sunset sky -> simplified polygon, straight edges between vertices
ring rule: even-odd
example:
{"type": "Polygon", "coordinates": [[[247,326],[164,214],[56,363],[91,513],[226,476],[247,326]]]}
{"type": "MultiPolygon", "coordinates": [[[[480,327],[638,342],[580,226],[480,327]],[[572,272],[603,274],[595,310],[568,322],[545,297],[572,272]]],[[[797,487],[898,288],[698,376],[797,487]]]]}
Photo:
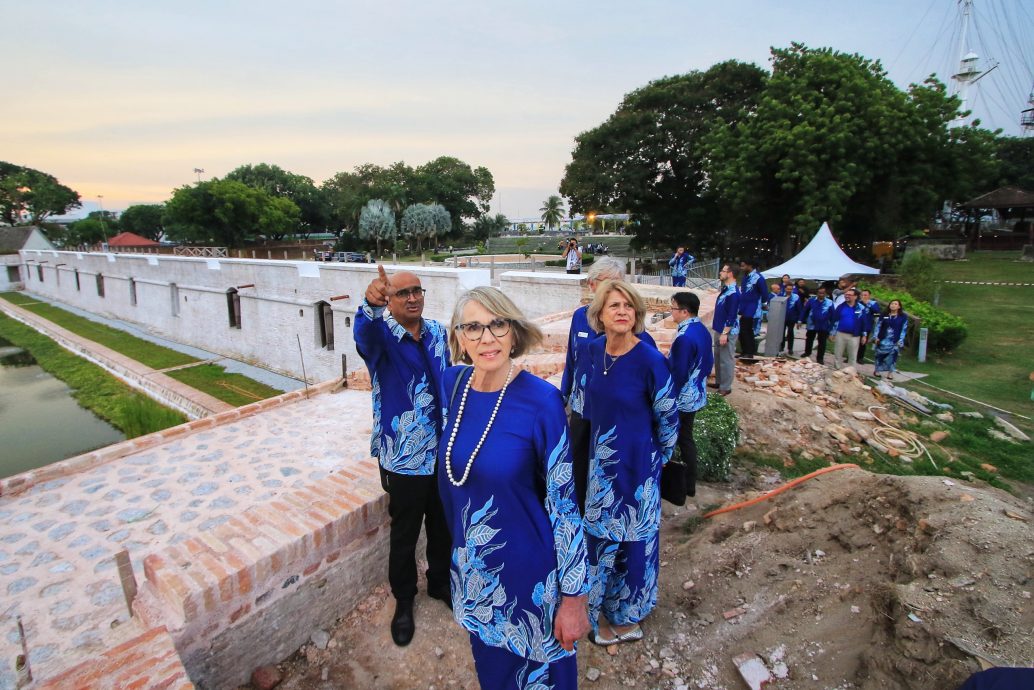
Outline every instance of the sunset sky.
{"type": "MultiPolygon", "coordinates": [[[[556,191],[577,134],[602,122],[627,92],[660,77],[708,67],[730,57],[768,66],[769,48],[798,41],[878,58],[901,87],[936,71],[944,79],[958,64],[959,7],[953,0],[838,2],[810,0],[777,4],[760,0],[593,2],[353,1],[339,2],[193,1],[168,2],[0,0],[10,72],[0,122],[0,159],[49,172],[83,195],[82,215],[97,208],[101,194],[106,210],[166,200],[174,188],[197,180],[193,168],[204,168],[204,178],[223,175],[241,164],[268,162],[320,182],[364,162],[421,164],[443,154],[491,169],[498,192],[492,208],[513,217],[536,215],[543,199],[556,191]]],[[[1019,135],[1018,117],[1034,84],[1033,11],[1017,0],[976,1],[970,48],[1002,64],[982,81],[970,103],[986,125],[1019,135]]]]}

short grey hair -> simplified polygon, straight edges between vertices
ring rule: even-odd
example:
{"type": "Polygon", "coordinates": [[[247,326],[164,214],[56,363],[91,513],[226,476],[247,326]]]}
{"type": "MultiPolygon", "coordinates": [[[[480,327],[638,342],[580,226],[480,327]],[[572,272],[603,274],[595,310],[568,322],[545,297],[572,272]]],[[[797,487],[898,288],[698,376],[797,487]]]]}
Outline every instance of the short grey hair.
{"type": "Polygon", "coordinates": [[[604,256],[595,260],[587,272],[587,276],[588,280],[598,283],[609,279],[620,280],[624,279],[625,273],[625,264],[614,257],[604,256]]]}
{"type": "Polygon", "coordinates": [[[457,326],[463,322],[463,310],[468,303],[475,302],[496,316],[510,320],[514,336],[513,350],[510,356],[519,357],[542,342],[543,338],[542,330],[525,316],[509,297],[497,288],[486,286],[479,286],[468,291],[459,297],[454,308],[449,335],[449,345],[454,363],[471,363],[461,341],[457,326]]]}
{"type": "Polygon", "coordinates": [[[645,322],[646,306],[643,299],[632,285],[622,280],[606,280],[599,285],[587,311],[587,319],[590,327],[599,334],[605,332],[605,327],[600,316],[610,292],[616,291],[623,295],[631,304],[635,313],[633,331],[636,335],[645,331],[645,322]]]}

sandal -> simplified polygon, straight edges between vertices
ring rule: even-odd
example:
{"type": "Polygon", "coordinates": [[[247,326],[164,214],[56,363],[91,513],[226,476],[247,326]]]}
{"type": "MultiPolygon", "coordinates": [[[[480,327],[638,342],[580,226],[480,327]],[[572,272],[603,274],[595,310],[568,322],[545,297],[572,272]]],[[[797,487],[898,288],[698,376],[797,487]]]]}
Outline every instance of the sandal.
{"type": "Polygon", "coordinates": [[[617,644],[621,641],[619,637],[609,638],[604,638],[600,636],[594,631],[590,631],[588,637],[588,638],[593,644],[604,647],[612,646],[617,644]]]}
{"type": "Polygon", "coordinates": [[[638,641],[643,638],[643,633],[642,629],[638,624],[636,627],[624,633],[615,635],[617,643],[626,643],[638,641]]]}

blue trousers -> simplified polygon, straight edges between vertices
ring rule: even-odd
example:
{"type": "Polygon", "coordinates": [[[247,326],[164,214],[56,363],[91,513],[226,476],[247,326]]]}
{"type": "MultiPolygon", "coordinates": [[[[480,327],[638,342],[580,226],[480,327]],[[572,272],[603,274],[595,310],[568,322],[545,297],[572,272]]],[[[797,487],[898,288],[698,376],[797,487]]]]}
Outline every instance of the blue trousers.
{"type": "Polygon", "coordinates": [[[576,690],[578,677],[576,658],[574,654],[550,663],[536,662],[519,656],[503,648],[486,645],[475,634],[470,634],[472,652],[479,683],[482,690],[576,690]]]}
{"type": "Polygon", "coordinates": [[[686,283],[686,276],[672,276],[672,283],[673,287],[684,287],[686,283]]]}
{"type": "Polygon", "coordinates": [[[659,531],[654,531],[646,540],[635,542],[615,542],[586,534],[590,578],[589,609],[590,621],[597,633],[600,613],[612,624],[622,626],[640,623],[656,606],[658,591],[659,549],[659,531]]]}

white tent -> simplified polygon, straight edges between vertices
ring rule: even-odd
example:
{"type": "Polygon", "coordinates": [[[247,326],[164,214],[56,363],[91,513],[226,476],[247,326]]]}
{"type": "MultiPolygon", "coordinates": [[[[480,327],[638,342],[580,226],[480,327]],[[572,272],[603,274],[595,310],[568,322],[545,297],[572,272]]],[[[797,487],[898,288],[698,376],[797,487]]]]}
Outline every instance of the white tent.
{"type": "Polygon", "coordinates": [[[847,274],[879,274],[880,270],[853,261],[842,250],[830,231],[828,224],[824,222],[818,232],[804,249],[787,262],[761,272],[764,278],[778,278],[787,273],[794,279],[801,278],[816,280],[835,280],[847,274]]]}

